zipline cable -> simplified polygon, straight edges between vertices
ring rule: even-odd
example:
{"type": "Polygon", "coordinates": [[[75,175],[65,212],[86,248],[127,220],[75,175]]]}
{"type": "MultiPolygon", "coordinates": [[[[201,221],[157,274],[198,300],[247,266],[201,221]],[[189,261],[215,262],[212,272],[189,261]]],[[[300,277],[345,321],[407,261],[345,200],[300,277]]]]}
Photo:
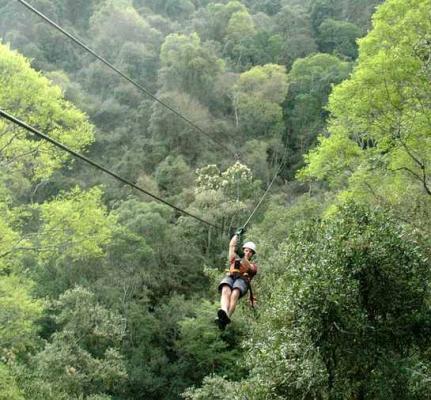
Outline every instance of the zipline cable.
{"type": "Polygon", "coordinates": [[[284,164],[284,159],[287,153],[286,151],[281,162],[280,163],[279,167],[273,177],[270,183],[262,196],[247,220],[242,226],[241,226],[244,230],[254,215],[257,210],[260,206],[267,194],[270,190],[274,182],[281,170],[284,164]]]}
{"type": "Polygon", "coordinates": [[[130,83],[143,92],[152,99],[160,104],[194,128],[199,133],[205,136],[229,153],[231,155],[237,157],[237,153],[234,152],[221,142],[217,140],[206,132],[196,124],[169,105],[155,96],[146,88],[125,74],[104,58],[98,54],[83,42],[64,29],[35,8],[26,1],[24,0],[18,0],[21,4],[40,17],[46,22],[52,26],[99,60],[130,83]]]}
{"type": "Polygon", "coordinates": [[[119,181],[139,191],[170,207],[179,212],[195,219],[207,225],[220,229],[221,227],[209,222],[174,205],[136,185],[130,181],[120,176],[87,157],[77,152],[58,141],[48,136],[31,126],[1,109],[0,110],[0,116],[25,129],[40,138],[49,142],[55,146],[67,152],[77,158],[104,172],[119,181]]]}

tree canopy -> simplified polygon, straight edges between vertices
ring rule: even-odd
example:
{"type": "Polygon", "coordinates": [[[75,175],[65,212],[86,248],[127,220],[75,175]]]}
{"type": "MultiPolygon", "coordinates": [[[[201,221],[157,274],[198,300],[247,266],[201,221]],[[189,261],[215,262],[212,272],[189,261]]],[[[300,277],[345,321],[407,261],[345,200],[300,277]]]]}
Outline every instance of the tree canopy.
{"type": "Polygon", "coordinates": [[[0,117],[0,400],[209,400],[213,399],[286,400],[420,400],[429,398],[431,377],[430,340],[431,179],[430,0],[160,0],[104,0],[80,1],[36,0],[30,3],[120,70],[127,79],[102,63],[16,1],[0,0],[0,108],[157,196],[138,192],[12,123],[0,117]],[[256,242],[258,273],[251,283],[258,305],[253,311],[242,298],[228,327],[223,332],[214,322],[219,304],[218,284],[226,272],[228,245],[233,232],[247,224],[243,240],[256,242]]]}

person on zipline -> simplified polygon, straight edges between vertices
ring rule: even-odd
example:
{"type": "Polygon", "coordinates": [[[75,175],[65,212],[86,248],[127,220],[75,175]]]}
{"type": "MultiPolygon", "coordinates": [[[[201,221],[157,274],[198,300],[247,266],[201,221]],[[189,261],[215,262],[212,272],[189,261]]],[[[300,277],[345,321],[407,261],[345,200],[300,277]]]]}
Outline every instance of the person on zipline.
{"type": "Polygon", "coordinates": [[[220,329],[224,330],[227,324],[231,322],[230,318],[235,310],[238,300],[250,290],[250,301],[252,307],[256,301],[251,292],[250,282],[257,272],[257,265],[251,261],[256,252],[256,245],[252,242],[247,242],[242,246],[243,252],[242,259],[237,252],[238,241],[243,230],[240,229],[232,238],[229,245],[229,271],[220,283],[218,288],[221,293],[220,308],[217,313],[218,317],[216,321],[220,329]]]}

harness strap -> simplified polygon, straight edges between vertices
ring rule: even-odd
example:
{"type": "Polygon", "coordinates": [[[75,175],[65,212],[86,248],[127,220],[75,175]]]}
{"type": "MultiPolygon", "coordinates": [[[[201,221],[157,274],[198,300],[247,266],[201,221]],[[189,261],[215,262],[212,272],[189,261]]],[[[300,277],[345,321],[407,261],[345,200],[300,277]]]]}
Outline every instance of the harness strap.
{"type": "Polygon", "coordinates": [[[237,268],[233,269],[225,269],[226,275],[232,275],[237,274],[241,276],[242,277],[249,277],[249,274],[247,272],[243,273],[240,272],[240,269],[236,269],[237,268]]]}
{"type": "Polygon", "coordinates": [[[249,293],[249,298],[251,307],[254,309],[254,298],[252,289],[251,284],[251,282],[246,282],[248,283],[249,293]]]}

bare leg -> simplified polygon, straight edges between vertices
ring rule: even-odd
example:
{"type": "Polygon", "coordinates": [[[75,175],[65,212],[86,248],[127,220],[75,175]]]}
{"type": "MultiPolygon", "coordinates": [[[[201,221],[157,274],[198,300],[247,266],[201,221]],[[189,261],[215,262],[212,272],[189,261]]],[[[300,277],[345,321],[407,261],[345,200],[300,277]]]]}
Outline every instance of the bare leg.
{"type": "Polygon", "coordinates": [[[240,291],[238,288],[234,288],[236,289],[233,289],[230,297],[229,309],[228,310],[228,315],[231,316],[235,310],[237,302],[240,296],[240,291]]]}
{"type": "Polygon", "coordinates": [[[226,312],[227,315],[229,315],[229,307],[231,299],[232,290],[231,289],[228,285],[224,285],[222,288],[220,304],[222,309],[226,312]]]}

